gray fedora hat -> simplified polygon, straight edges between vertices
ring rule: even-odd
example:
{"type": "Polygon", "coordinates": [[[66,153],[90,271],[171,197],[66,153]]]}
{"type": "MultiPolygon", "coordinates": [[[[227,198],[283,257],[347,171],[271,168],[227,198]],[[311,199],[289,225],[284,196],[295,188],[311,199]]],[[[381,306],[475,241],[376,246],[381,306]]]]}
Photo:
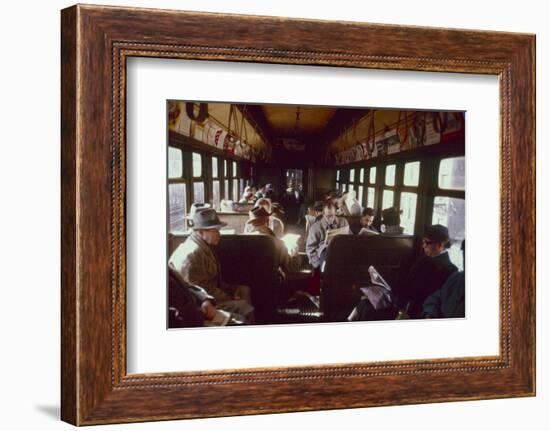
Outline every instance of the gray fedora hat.
{"type": "Polygon", "coordinates": [[[193,216],[193,230],[204,229],[218,229],[227,225],[227,223],[220,221],[217,214],[215,210],[211,208],[204,208],[197,210],[193,216]]]}

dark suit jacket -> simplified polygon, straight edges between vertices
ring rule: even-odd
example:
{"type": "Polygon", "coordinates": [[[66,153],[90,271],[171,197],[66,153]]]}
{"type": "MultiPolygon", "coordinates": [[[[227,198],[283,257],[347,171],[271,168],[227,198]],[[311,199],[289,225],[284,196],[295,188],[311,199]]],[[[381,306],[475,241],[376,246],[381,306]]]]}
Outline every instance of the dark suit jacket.
{"type": "Polygon", "coordinates": [[[204,314],[201,308],[201,304],[207,300],[215,303],[214,298],[208,294],[205,290],[200,287],[186,283],[178,273],[178,272],[169,266],[169,298],[168,302],[169,312],[169,328],[204,326],[204,314]]]}
{"type": "Polygon", "coordinates": [[[403,290],[406,300],[410,303],[409,308],[409,315],[413,318],[422,318],[422,306],[426,298],[442,287],[449,276],[457,270],[457,267],[451,263],[448,253],[445,252],[435,257],[423,256],[416,261],[411,268],[403,290]]]}

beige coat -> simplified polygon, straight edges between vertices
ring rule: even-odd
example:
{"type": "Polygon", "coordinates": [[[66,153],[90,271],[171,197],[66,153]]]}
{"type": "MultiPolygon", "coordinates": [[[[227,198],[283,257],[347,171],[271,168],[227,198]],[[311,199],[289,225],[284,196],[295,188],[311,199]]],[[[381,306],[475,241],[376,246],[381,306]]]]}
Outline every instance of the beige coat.
{"type": "Polygon", "coordinates": [[[179,246],[170,257],[169,262],[182,276],[187,283],[197,285],[203,288],[219,302],[230,300],[231,296],[223,289],[224,285],[221,279],[221,270],[219,260],[209,245],[201,238],[197,232],[193,232],[186,241],[179,246]]]}

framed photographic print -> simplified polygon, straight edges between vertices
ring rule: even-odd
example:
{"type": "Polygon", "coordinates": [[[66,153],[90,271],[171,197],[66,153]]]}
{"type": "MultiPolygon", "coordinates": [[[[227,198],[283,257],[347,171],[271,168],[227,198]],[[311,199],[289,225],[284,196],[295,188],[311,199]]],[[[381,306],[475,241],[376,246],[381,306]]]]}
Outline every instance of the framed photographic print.
{"type": "Polygon", "coordinates": [[[527,396],[535,395],[535,39],[534,35],[80,5],[62,11],[62,420],[81,425],[527,396]],[[511,216],[522,213],[521,223],[511,216]]]}

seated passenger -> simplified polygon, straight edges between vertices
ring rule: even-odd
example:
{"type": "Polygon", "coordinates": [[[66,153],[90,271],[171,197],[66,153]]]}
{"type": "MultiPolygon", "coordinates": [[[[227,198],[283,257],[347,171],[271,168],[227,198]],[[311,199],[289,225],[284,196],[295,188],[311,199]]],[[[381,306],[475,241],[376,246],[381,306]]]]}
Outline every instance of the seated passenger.
{"type": "Polygon", "coordinates": [[[328,246],[327,232],[331,230],[347,227],[347,233],[349,233],[349,226],[347,220],[336,216],[336,206],[330,201],[326,201],[323,206],[322,218],[314,223],[309,229],[306,245],[306,251],[309,261],[313,268],[320,268],[324,262],[326,257],[326,250],[328,246]]]}
{"type": "Polygon", "coordinates": [[[202,288],[198,286],[189,284],[183,281],[179,273],[172,267],[168,264],[169,276],[169,298],[168,302],[169,312],[169,328],[175,328],[205,326],[233,325],[247,323],[244,317],[234,313],[218,316],[219,312],[215,305],[215,300],[202,288]]]}
{"type": "Polygon", "coordinates": [[[250,298],[250,290],[249,286],[231,285],[221,279],[220,263],[214,250],[220,240],[220,228],[227,224],[220,221],[214,209],[206,208],[196,212],[193,217],[193,232],[174,252],[170,257],[169,264],[177,270],[186,283],[197,285],[205,289],[216,301],[218,308],[243,315],[248,321],[253,321],[253,309],[250,298]]]}
{"type": "MultiPolygon", "coordinates": [[[[465,317],[465,271],[459,271],[450,275],[441,288],[437,290],[424,301],[423,308],[423,313],[425,318],[454,318],[465,317]]],[[[465,242],[464,240],[461,246],[463,257],[463,262],[465,262],[464,256],[465,242]]]]}
{"type": "Polygon", "coordinates": [[[400,227],[400,217],[401,211],[394,207],[383,209],[382,214],[382,219],[381,232],[385,235],[399,235],[403,234],[403,227],[400,227]]]}
{"type": "Polygon", "coordinates": [[[437,224],[428,227],[425,232],[422,242],[422,247],[425,255],[419,258],[413,265],[410,270],[405,283],[402,287],[404,298],[403,299],[408,302],[408,313],[411,318],[423,318],[422,306],[425,300],[442,286],[452,273],[457,272],[457,267],[450,260],[447,250],[449,243],[449,235],[448,230],[444,225],[437,224]]]}
{"type": "Polygon", "coordinates": [[[361,206],[356,198],[356,194],[354,190],[350,190],[350,191],[346,193],[343,197],[342,207],[343,215],[352,216],[360,216],[362,211],[361,206]]]}
{"type": "Polygon", "coordinates": [[[379,233],[372,225],[375,216],[375,212],[373,208],[365,208],[362,212],[362,216],[360,220],[360,223],[362,227],[358,234],[361,235],[379,235],[379,233]]]}
{"type": "Polygon", "coordinates": [[[252,187],[248,186],[247,185],[244,190],[241,198],[239,202],[240,203],[254,203],[254,192],[252,187]]]}
{"type": "Polygon", "coordinates": [[[214,305],[215,301],[205,290],[197,286],[191,285],[184,282],[179,275],[176,270],[169,265],[168,267],[169,271],[169,298],[168,302],[169,312],[169,328],[188,327],[196,327],[203,326],[205,319],[211,319],[215,316],[216,309],[214,305]]]}
{"type": "MultiPolygon", "coordinates": [[[[277,238],[281,238],[284,234],[284,224],[281,219],[276,216],[273,211],[273,206],[276,204],[272,204],[271,200],[266,198],[261,198],[256,201],[254,206],[255,208],[259,207],[264,209],[269,215],[269,227],[273,232],[277,238]]],[[[247,229],[251,228],[246,224],[244,233],[249,233],[247,229]]],[[[251,212],[249,212],[249,216],[251,217],[251,212]]]]}
{"type": "Polygon", "coordinates": [[[269,236],[273,238],[277,252],[278,260],[278,265],[282,270],[286,271],[289,263],[289,255],[286,247],[282,240],[276,237],[273,231],[269,226],[269,221],[270,217],[268,212],[262,207],[257,207],[250,211],[250,219],[246,222],[245,233],[250,234],[261,234],[269,236]]]}

